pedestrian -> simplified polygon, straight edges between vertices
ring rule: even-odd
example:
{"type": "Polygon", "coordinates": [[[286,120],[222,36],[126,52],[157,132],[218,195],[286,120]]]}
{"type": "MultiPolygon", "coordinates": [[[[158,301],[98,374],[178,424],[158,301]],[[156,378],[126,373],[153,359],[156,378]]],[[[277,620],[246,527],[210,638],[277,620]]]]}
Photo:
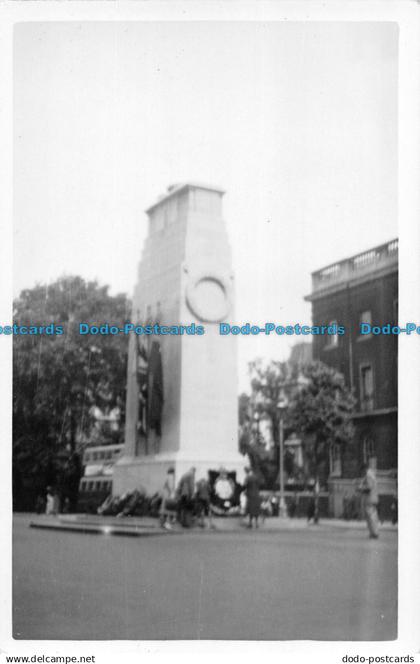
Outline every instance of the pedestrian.
{"type": "Polygon", "coordinates": [[[292,518],[296,516],[297,514],[298,506],[298,502],[297,491],[295,491],[288,507],[289,509],[289,517],[292,518]]]}
{"type": "Polygon", "coordinates": [[[46,490],[46,509],[45,511],[46,515],[57,515],[59,508],[59,501],[57,493],[51,486],[48,486],[46,490]]]}
{"type": "Polygon", "coordinates": [[[317,525],[319,521],[319,498],[320,486],[318,477],[316,477],[314,481],[313,488],[313,494],[310,499],[308,506],[307,517],[308,525],[312,519],[315,525],[317,525]]]}
{"type": "Polygon", "coordinates": [[[256,529],[259,527],[258,521],[260,514],[260,507],[259,482],[254,472],[248,467],[244,469],[246,474],[244,485],[244,488],[247,499],[247,513],[249,520],[247,527],[252,528],[254,523],[256,529]]]}
{"type": "Polygon", "coordinates": [[[162,499],[159,512],[160,527],[169,530],[172,528],[171,523],[171,518],[174,512],[175,498],[175,469],[171,466],[167,472],[166,478],[162,490],[162,499]]]}
{"type": "Polygon", "coordinates": [[[362,467],[362,478],[358,488],[358,490],[362,495],[362,504],[370,538],[377,539],[379,535],[378,504],[377,480],[374,471],[365,464],[362,467]]]}
{"type": "Polygon", "coordinates": [[[318,476],[316,476],[314,485],[313,489],[314,497],[314,524],[318,525],[319,519],[319,501],[320,485],[318,476]]]}
{"type": "Polygon", "coordinates": [[[42,495],[38,495],[36,501],[35,505],[35,509],[37,514],[41,514],[45,512],[46,510],[46,498],[42,495]]]}
{"type": "Polygon", "coordinates": [[[202,478],[198,480],[196,487],[196,511],[200,527],[204,528],[206,525],[206,517],[207,519],[207,527],[214,529],[213,518],[212,520],[211,497],[211,492],[209,479],[202,478]]]}
{"type": "Polygon", "coordinates": [[[193,507],[194,506],[193,501],[195,490],[195,467],[191,467],[181,478],[177,487],[178,509],[179,518],[180,522],[183,527],[191,527],[193,507]]]}
{"type": "Polygon", "coordinates": [[[308,524],[310,523],[313,518],[314,520],[315,510],[315,504],[313,496],[310,496],[308,504],[307,513],[307,520],[308,524]]]}
{"type": "Polygon", "coordinates": [[[247,499],[246,494],[245,492],[241,490],[240,499],[240,512],[241,516],[245,517],[247,513],[247,499]]]}

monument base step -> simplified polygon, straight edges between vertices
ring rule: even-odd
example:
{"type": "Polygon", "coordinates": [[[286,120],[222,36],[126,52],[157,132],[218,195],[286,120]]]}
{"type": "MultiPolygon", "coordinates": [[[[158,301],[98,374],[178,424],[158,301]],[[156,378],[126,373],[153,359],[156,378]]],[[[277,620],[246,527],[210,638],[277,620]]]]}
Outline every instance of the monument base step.
{"type": "Polygon", "coordinates": [[[156,524],[145,523],[133,518],[128,524],[126,519],[121,519],[114,517],[98,517],[98,520],[91,517],[85,518],[82,514],[72,518],[56,518],[52,517],[44,518],[41,517],[29,523],[29,527],[38,529],[73,532],[87,534],[138,537],[164,535],[168,535],[178,532],[183,532],[180,530],[166,530],[161,528],[156,524]]]}

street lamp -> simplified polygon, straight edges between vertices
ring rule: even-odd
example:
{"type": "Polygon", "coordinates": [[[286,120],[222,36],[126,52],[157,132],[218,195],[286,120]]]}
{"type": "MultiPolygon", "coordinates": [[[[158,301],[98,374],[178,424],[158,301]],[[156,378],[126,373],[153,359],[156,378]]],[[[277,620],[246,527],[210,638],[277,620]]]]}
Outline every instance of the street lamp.
{"type": "Polygon", "coordinates": [[[277,410],[279,418],[279,476],[280,486],[279,509],[279,517],[284,519],[287,515],[287,510],[284,493],[284,413],[287,407],[288,403],[287,397],[283,388],[281,388],[279,394],[279,399],[277,405],[277,410]]]}

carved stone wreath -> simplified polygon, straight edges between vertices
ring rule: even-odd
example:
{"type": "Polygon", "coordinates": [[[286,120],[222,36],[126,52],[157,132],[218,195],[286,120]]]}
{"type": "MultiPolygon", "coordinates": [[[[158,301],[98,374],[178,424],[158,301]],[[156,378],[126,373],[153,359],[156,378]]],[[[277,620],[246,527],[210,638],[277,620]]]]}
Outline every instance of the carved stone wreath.
{"type": "Polygon", "coordinates": [[[227,316],[231,308],[231,287],[230,282],[219,274],[207,271],[197,275],[191,276],[188,283],[186,291],[186,301],[190,310],[199,321],[210,323],[217,323],[223,321],[227,316]]]}

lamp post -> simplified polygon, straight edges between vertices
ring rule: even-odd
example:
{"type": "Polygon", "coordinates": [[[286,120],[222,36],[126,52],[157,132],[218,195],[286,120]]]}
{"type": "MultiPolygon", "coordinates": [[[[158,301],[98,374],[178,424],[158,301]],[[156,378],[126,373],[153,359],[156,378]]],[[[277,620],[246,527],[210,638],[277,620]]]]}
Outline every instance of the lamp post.
{"type": "Polygon", "coordinates": [[[279,481],[280,485],[279,508],[279,517],[283,518],[287,517],[287,509],[285,500],[284,481],[284,413],[288,404],[287,398],[283,388],[281,388],[279,398],[277,405],[277,410],[279,418],[279,481]]]}

